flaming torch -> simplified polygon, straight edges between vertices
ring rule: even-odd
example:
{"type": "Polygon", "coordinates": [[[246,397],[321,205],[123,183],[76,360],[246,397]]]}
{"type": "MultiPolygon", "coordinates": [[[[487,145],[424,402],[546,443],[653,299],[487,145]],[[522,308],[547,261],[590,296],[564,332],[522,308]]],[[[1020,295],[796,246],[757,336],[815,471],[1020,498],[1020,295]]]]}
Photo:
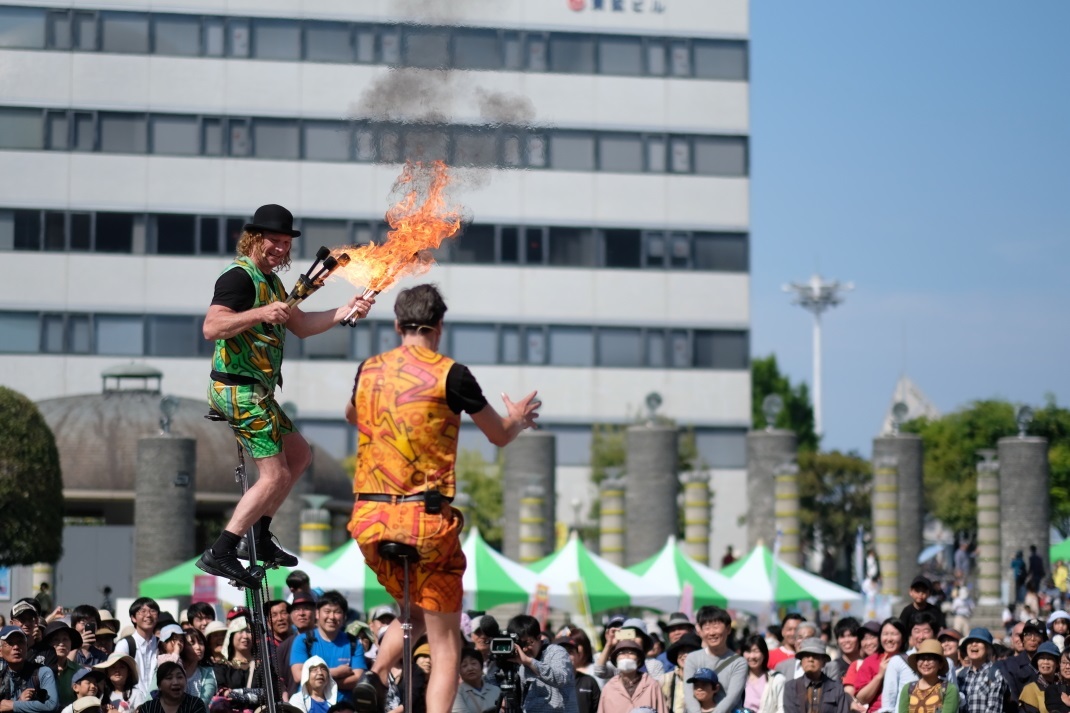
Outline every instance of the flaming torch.
{"type": "MultiPolygon", "coordinates": [[[[408,162],[394,187],[394,192],[403,192],[404,196],[387,211],[385,218],[391,228],[386,241],[380,244],[373,243],[348,250],[350,260],[336,273],[353,284],[365,287],[364,296],[371,297],[389,288],[401,277],[421,274],[429,270],[435,261],[430,251],[439,247],[443,240],[456,236],[462,225],[461,210],[447,205],[444,193],[450,179],[447,166],[440,160],[429,164],[408,162]]],[[[355,308],[341,323],[354,327],[357,321],[355,308]]]]}
{"type": "Polygon", "coordinates": [[[340,267],[345,267],[350,261],[350,256],[344,252],[340,252],[338,256],[333,256],[328,248],[324,246],[317,251],[316,258],[310,269],[300,276],[288,296],[286,303],[289,307],[294,307],[323,286],[326,277],[340,267]]]}

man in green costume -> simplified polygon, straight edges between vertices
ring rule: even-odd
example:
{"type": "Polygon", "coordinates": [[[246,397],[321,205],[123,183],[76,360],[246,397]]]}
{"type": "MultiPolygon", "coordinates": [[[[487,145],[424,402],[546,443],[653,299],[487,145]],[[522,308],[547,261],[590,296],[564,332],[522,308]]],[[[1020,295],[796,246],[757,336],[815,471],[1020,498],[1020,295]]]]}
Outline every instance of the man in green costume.
{"type": "Polygon", "coordinates": [[[291,243],[301,232],[293,229],[293,215],[280,205],[262,205],[244,229],[237,248],[238,256],[217,279],[213,300],[203,323],[204,338],[215,341],[209,396],[210,405],[226,417],[242,445],[256,461],[259,477],[240,500],[226,528],[214,544],[206,550],[196,565],[207,573],[231,579],[244,586],[256,586],[256,582],[238,559],[248,559],[247,545],[242,538],[250,527],[255,527],[257,558],[270,565],[296,567],[297,558],[281,548],[268,531],[271,519],[311,461],[310,447],[275,400],[275,388],[281,384],[281,365],[287,329],[299,338],[321,334],[340,322],[356,306],[359,317],[365,317],[375,299],[356,296],[345,306],[321,312],[306,312],[286,304],[287,293],[275,271],[289,267],[291,243]]]}

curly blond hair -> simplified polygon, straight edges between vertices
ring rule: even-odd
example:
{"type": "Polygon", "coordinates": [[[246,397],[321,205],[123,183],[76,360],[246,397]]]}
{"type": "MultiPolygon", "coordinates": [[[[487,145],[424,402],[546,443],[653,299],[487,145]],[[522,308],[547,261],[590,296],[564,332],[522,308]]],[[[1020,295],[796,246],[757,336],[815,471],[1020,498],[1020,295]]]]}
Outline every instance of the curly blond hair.
{"type": "MultiPolygon", "coordinates": [[[[237,255],[251,257],[255,262],[263,253],[264,234],[260,231],[243,230],[237,245],[237,255]]],[[[279,272],[287,270],[291,265],[292,249],[286,256],[282,263],[275,271],[279,272]]]]}

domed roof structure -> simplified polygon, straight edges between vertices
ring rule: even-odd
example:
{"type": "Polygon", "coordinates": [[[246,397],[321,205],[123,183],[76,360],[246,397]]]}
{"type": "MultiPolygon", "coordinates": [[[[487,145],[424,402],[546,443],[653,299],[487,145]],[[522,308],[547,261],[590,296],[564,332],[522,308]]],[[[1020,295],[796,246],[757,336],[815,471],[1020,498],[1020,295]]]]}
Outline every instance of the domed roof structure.
{"type": "MultiPolygon", "coordinates": [[[[160,372],[144,365],[127,365],[103,372],[104,393],[70,396],[43,400],[36,404],[54,433],[60,456],[65,494],[70,498],[92,498],[96,494],[133,498],[139,438],[162,434],[160,372]],[[128,384],[135,379],[139,382],[133,389],[128,384]]],[[[230,428],[224,423],[207,421],[204,417],[208,410],[207,401],[168,396],[171,435],[196,439],[196,492],[198,501],[237,501],[240,491],[234,477],[237,455],[236,441],[230,428]]],[[[340,464],[319,446],[312,445],[313,461],[301,490],[352,502],[352,482],[340,464]]],[[[253,460],[245,455],[251,478],[255,473],[253,460]]]]}

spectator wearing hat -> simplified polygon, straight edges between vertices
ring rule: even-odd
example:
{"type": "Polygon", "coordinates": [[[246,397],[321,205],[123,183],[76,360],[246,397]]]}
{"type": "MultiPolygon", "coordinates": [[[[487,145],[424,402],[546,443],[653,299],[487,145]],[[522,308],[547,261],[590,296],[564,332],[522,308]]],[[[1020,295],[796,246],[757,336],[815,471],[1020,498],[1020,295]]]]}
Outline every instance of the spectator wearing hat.
{"type": "Polygon", "coordinates": [[[290,697],[289,703],[294,706],[303,713],[326,713],[329,707],[337,702],[338,696],[338,688],[336,683],[330,675],[328,663],[318,656],[312,656],[306,661],[302,671],[302,681],[297,694],[290,697]]]}
{"type": "Polygon", "coordinates": [[[205,629],[204,634],[207,648],[206,657],[213,665],[221,663],[225,661],[225,654],[223,650],[223,644],[225,640],[228,626],[220,621],[212,621],[205,629]]]}
{"type": "Polygon", "coordinates": [[[149,697],[155,677],[159,641],[155,634],[156,624],[160,616],[160,606],[152,599],[144,596],[134,600],[129,609],[129,614],[134,630],[132,634],[116,641],[115,652],[131,656],[137,664],[138,672],[138,686],[145,698],[149,697]]]}
{"type": "Polygon", "coordinates": [[[1052,641],[1046,641],[1041,644],[1033,658],[1033,664],[1038,673],[1036,681],[1030,683],[1023,690],[1019,698],[1019,708],[1022,713],[1048,713],[1045,702],[1045,697],[1047,690],[1058,681],[1058,669],[1060,657],[1060,650],[1052,641]]]}
{"type": "Polygon", "coordinates": [[[102,702],[100,698],[93,696],[87,696],[76,700],[70,707],[72,713],[102,713],[102,702]]]}
{"type": "Polygon", "coordinates": [[[50,668],[29,659],[28,643],[29,639],[21,627],[8,625],[0,629],[0,659],[3,663],[3,668],[0,674],[0,712],[29,713],[52,713],[59,710],[57,703],[58,697],[54,674],[50,668]]]}
{"type": "Polygon", "coordinates": [[[1068,635],[1070,635],[1070,614],[1064,610],[1060,609],[1052,612],[1047,619],[1048,639],[1058,647],[1060,651],[1065,647],[1068,635]]]}
{"type": "Polygon", "coordinates": [[[179,662],[185,645],[185,632],[179,624],[168,624],[161,629],[158,635],[158,641],[157,666],[161,663],[168,661],[179,662]]]}
{"type": "Polygon", "coordinates": [[[770,651],[769,667],[775,669],[781,662],[794,659],[796,636],[796,630],[799,624],[806,621],[804,616],[797,612],[790,612],[782,619],[779,636],[781,643],[779,647],[770,651]]]}
{"type": "Polygon", "coordinates": [[[368,623],[372,630],[377,639],[380,631],[390,625],[397,617],[395,610],[389,605],[382,605],[373,609],[369,614],[369,618],[368,623]]]}
{"type": "Polygon", "coordinates": [[[230,689],[250,687],[254,682],[255,662],[253,651],[253,637],[249,622],[245,617],[236,617],[228,624],[223,643],[223,662],[215,664],[213,668],[217,683],[219,695],[226,695],[230,689]]]}
{"type": "Polygon", "coordinates": [[[619,674],[608,681],[603,688],[598,708],[598,713],[630,713],[634,708],[647,707],[661,713],[667,713],[666,703],[658,682],[640,668],[646,654],[646,648],[639,638],[622,638],[615,642],[610,653],[611,662],[619,674]]]}
{"type": "Polygon", "coordinates": [[[742,657],[729,650],[728,645],[732,622],[729,613],[720,607],[706,605],[700,608],[696,616],[699,631],[705,647],[688,655],[684,665],[686,711],[690,713],[700,713],[700,702],[694,697],[693,688],[686,681],[693,677],[698,669],[706,668],[716,672],[719,684],[714,694],[715,702],[715,713],[728,713],[739,705],[743,697],[747,674],[747,663],[742,657]]]}
{"type": "Polygon", "coordinates": [[[139,706],[136,713],[207,713],[207,708],[201,699],[186,692],[187,681],[182,665],[174,662],[163,662],[156,672],[157,696],[139,706]]]}
{"type": "Polygon", "coordinates": [[[803,677],[785,682],[783,708],[785,713],[849,713],[850,701],[841,683],[830,678],[823,672],[823,668],[830,660],[823,641],[816,636],[802,641],[796,653],[796,657],[801,662],[803,677]]]}
{"type": "Polygon", "coordinates": [[[955,629],[949,628],[944,628],[938,632],[936,638],[941,645],[943,653],[949,662],[949,671],[948,676],[953,678],[960,666],[960,653],[959,644],[962,634],[955,629]]]}
{"type": "Polygon", "coordinates": [[[52,659],[51,667],[55,676],[59,707],[64,707],[73,702],[75,697],[72,685],[74,675],[87,667],[75,663],[68,658],[68,654],[73,650],[81,647],[81,636],[62,620],[57,620],[48,624],[44,631],[42,641],[46,645],[51,647],[55,655],[52,659]]]}
{"type": "Polygon", "coordinates": [[[918,575],[912,581],[909,590],[910,603],[906,605],[898,617],[906,627],[911,627],[915,616],[921,612],[928,612],[932,614],[935,620],[935,629],[938,630],[946,627],[945,616],[940,607],[928,601],[933,591],[933,584],[926,576],[918,575]]]}
{"type": "Polygon", "coordinates": [[[699,713],[712,713],[716,708],[715,700],[721,692],[721,688],[716,671],[706,668],[699,668],[686,680],[686,684],[690,686],[693,691],[699,713]]]}
{"type": "Polygon", "coordinates": [[[579,670],[583,667],[579,646],[570,636],[562,636],[555,639],[552,643],[565,649],[568,654],[573,665],[577,698],[577,706],[580,713],[595,713],[598,708],[601,690],[601,686],[594,677],[579,670]]]}
{"type": "Polygon", "coordinates": [[[1020,637],[1022,650],[999,663],[1010,687],[1010,694],[1013,700],[1017,700],[1026,686],[1036,680],[1037,674],[1032,664],[1032,660],[1042,642],[1046,640],[1046,626],[1037,619],[1031,619],[1023,622],[1020,637]]]}
{"type": "Polygon", "coordinates": [[[1045,692],[1044,701],[1047,713],[1068,713],[1070,709],[1070,649],[1065,649],[1060,656],[1058,664],[1058,676],[1056,682],[1048,686],[1045,692]]]}
{"type": "Polygon", "coordinates": [[[856,679],[859,671],[866,658],[880,652],[880,622],[870,620],[859,626],[855,632],[859,642],[859,658],[850,664],[841,679],[846,691],[852,700],[852,710],[856,713],[862,713],[868,708],[856,700],[855,696],[857,692],[856,679]]]}
{"type": "Polygon", "coordinates": [[[294,634],[283,641],[276,650],[276,672],[282,682],[283,696],[284,700],[297,691],[298,683],[294,677],[290,662],[291,653],[294,642],[301,639],[310,632],[314,630],[316,625],[316,601],[310,592],[300,590],[295,593],[292,601],[288,605],[288,610],[291,627],[295,630],[294,634]]]}
{"type": "MultiPolygon", "coordinates": [[[[886,668],[882,692],[883,709],[895,712],[899,710],[899,699],[904,685],[917,680],[917,675],[914,669],[909,663],[908,657],[915,652],[922,642],[935,639],[936,632],[934,618],[927,612],[918,612],[914,617],[910,631],[909,648],[906,652],[906,657],[896,657],[890,660],[886,668]]],[[[948,661],[948,667],[952,665],[954,661],[948,661]]]]}
{"type": "Polygon", "coordinates": [[[1001,672],[992,660],[993,654],[993,639],[991,633],[986,628],[974,628],[960,641],[960,647],[965,649],[968,665],[957,672],[956,683],[963,698],[966,713],[1001,713],[1013,710],[1009,686],[1001,672]]]}
{"type": "Polygon", "coordinates": [[[667,673],[673,670],[674,665],[668,656],[668,648],[674,643],[687,633],[695,633],[695,626],[684,612],[674,612],[670,616],[664,627],[664,632],[666,639],[665,646],[665,650],[656,657],[662,665],[664,671],[667,673]]]}
{"type": "MultiPolygon", "coordinates": [[[[797,623],[794,629],[793,638],[791,645],[792,651],[797,651],[802,642],[807,639],[817,637],[819,633],[818,626],[814,623],[803,620],[797,623]]],[[[802,677],[803,673],[800,660],[796,657],[792,657],[783,660],[774,666],[774,670],[784,676],[787,681],[802,677]]]]}
{"type": "Polygon", "coordinates": [[[664,675],[662,681],[662,691],[668,704],[669,713],[685,713],[685,691],[684,668],[688,654],[703,649],[703,644],[697,633],[688,632],[678,638],[668,647],[666,654],[673,668],[664,675]]]}
{"type": "Polygon", "coordinates": [[[54,663],[55,654],[52,647],[42,642],[43,630],[41,615],[36,599],[27,597],[19,600],[13,606],[11,612],[11,624],[20,627],[26,636],[28,649],[27,654],[28,659],[52,667],[54,663]]]}
{"type": "Polygon", "coordinates": [[[515,660],[520,664],[520,684],[526,692],[523,707],[525,713],[576,713],[577,708],[574,672],[568,653],[563,647],[552,644],[543,646],[539,621],[530,615],[516,615],[508,622],[507,632],[515,637],[514,651],[516,656],[515,660]]]}
{"type": "Polygon", "coordinates": [[[956,713],[959,702],[959,692],[953,678],[949,680],[948,676],[950,669],[941,644],[934,638],[923,640],[908,657],[908,663],[915,676],[915,680],[904,685],[899,695],[899,702],[895,710],[898,713],[931,713],[936,710],[945,713],[956,713]]]}
{"type": "Polygon", "coordinates": [[[637,618],[632,618],[622,621],[620,627],[607,628],[607,644],[601,653],[591,672],[597,678],[609,681],[617,672],[609,656],[613,646],[616,642],[626,637],[638,641],[643,650],[643,656],[640,662],[640,667],[660,684],[664,674],[664,669],[660,661],[649,656],[653,643],[644,621],[637,618]]]}
{"type": "Polygon", "coordinates": [[[768,668],[769,652],[763,636],[753,634],[745,640],[741,648],[742,654],[748,665],[748,673],[743,702],[743,707],[756,713],[783,713],[783,690],[786,678],[781,674],[768,668]]]}
{"type": "Polygon", "coordinates": [[[901,620],[893,617],[882,622],[880,630],[880,652],[866,657],[855,678],[855,699],[870,711],[874,712],[888,710],[882,706],[883,700],[882,692],[886,669],[894,657],[901,656],[906,648],[909,637],[909,632],[901,620]]]}
{"type": "Polygon", "coordinates": [[[72,689],[76,699],[63,708],[61,713],[73,713],[73,708],[76,702],[80,699],[91,697],[96,700],[96,705],[100,706],[100,696],[103,691],[104,674],[95,668],[83,668],[72,676],[72,689]]]}
{"type": "Polygon", "coordinates": [[[101,698],[108,703],[110,707],[121,713],[134,710],[142,703],[148,699],[137,686],[138,682],[137,666],[133,658],[128,655],[113,653],[105,662],[95,665],[95,669],[102,672],[104,676],[101,698]]]}
{"type": "MultiPolygon", "coordinates": [[[[496,706],[501,690],[495,685],[484,680],[483,671],[484,658],[479,650],[471,646],[465,646],[461,652],[459,672],[461,680],[451,713],[486,713],[497,710],[496,706]]],[[[579,713],[594,713],[580,706],[579,713]]],[[[596,691],[598,684],[594,684],[596,691]]]]}

